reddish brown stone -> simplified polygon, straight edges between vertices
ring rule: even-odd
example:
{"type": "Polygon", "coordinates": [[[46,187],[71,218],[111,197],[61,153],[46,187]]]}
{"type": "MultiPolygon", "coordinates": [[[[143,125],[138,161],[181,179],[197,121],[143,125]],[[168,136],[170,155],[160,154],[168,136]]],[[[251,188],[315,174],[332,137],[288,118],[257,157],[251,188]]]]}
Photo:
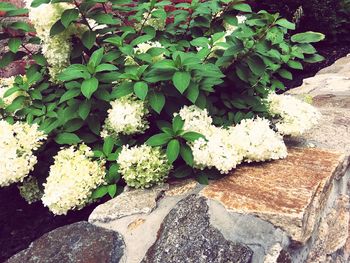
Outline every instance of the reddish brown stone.
{"type": "Polygon", "coordinates": [[[297,148],[290,148],[287,159],[270,162],[240,166],[229,175],[222,179],[214,182],[204,189],[201,194],[208,198],[216,200],[222,203],[228,210],[240,213],[247,213],[254,214],[263,219],[267,220],[286,231],[295,241],[304,242],[310,237],[317,216],[323,209],[326,201],[332,187],[331,183],[335,176],[339,173],[340,167],[343,169],[345,158],[342,154],[317,149],[297,148]]]}

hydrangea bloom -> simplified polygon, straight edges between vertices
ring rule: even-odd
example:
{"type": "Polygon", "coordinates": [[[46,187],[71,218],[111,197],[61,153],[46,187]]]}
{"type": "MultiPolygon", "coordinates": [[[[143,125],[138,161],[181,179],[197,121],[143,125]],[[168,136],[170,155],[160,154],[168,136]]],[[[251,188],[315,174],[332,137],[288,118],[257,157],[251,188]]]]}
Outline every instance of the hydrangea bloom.
{"type": "Polygon", "coordinates": [[[54,36],[50,36],[50,30],[54,23],[58,21],[61,17],[62,13],[67,9],[73,8],[71,4],[64,3],[46,4],[42,4],[36,8],[30,7],[32,0],[27,0],[26,4],[29,9],[29,13],[28,15],[30,20],[33,24],[38,36],[42,41],[42,51],[50,66],[49,70],[52,80],[55,80],[58,74],[69,65],[71,49],[70,37],[76,30],[74,25],[71,25],[65,30],[59,34],[54,36]]]}
{"type": "Polygon", "coordinates": [[[237,146],[236,140],[232,140],[228,139],[230,136],[229,130],[212,126],[206,134],[206,139],[201,138],[197,140],[190,145],[191,147],[194,159],[195,167],[201,169],[214,167],[222,173],[224,174],[227,173],[241,163],[243,159],[243,152],[237,146]]]}
{"type": "Polygon", "coordinates": [[[311,105],[305,102],[293,97],[289,95],[284,95],[270,94],[267,99],[269,112],[272,116],[276,118],[276,122],[275,125],[278,132],[284,135],[298,136],[302,134],[307,130],[312,128],[313,126],[317,124],[320,118],[320,114],[318,110],[311,105]]]}
{"type": "Polygon", "coordinates": [[[26,202],[30,204],[36,202],[40,200],[43,194],[39,187],[38,182],[36,178],[32,176],[30,176],[25,178],[22,184],[18,186],[19,191],[21,196],[26,200],[26,202]]]}
{"type": "Polygon", "coordinates": [[[200,133],[205,136],[205,139],[201,138],[190,144],[194,158],[195,167],[201,169],[214,167],[222,173],[226,173],[240,164],[243,159],[242,151],[236,146],[236,140],[228,140],[229,135],[229,130],[212,125],[212,119],[208,114],[206,109],[201,109],[193,105],[183,107],[178,113],[184,121],[184,125],[183,129],[187,131],[192,131],[200,133]]]}
{"type": "Polygon", "coordinates": [[[118,158],[117,162],[119,165],[119,171],[122,175],[128,186],[139,188],[148,188],[155,184],[159,184],[163,183],[173,166],[168,162],[166,155],[160,148],[156,147],[152,147],[145,145],[130,147],[127,145],[122,147],[123,148],[118,158]]]}
{"type": "Polygon", "coordinates": [[[143,133],[147,129],[150,127],[146,119],[146,117],[149,112],[144,102],[138,99],[133,96],[125,96],[111,102],[112,108],[108,110],[108,116],[105,121],[104,130],[102,134],[103,137],[110,134],[115,135],[121,134],[128,135],[139,133],[143,133]]]}
{"type": "Polygon", "coordinates": [[[212,118],[208,115],[208,111],[205,109],[201,109],[194,105],[190,105],[192,106],[184,106],[176,115],[178,114],[184,121],[184,125],[183,129],[188,131],[192,131],[200,133],[204,135],[208,135],[207,132],[212,130],[210,128],[212,125],[212,118]]]}
{"type": "Polygon", "coordinates": [[[201,138],[190,144],[193,154],[195,167],[201,169],[214,167],[222,173],[227,173],[243,161],[249,162],[285,158],[287,154],[287,150],[281,136],[273,131],[269,126],[270,124],[268,120],[259,118],[252,120],[244,120],[238,125],[227,129],[213,126],[211,117],[208,114],[207,110],[202,110],[195,106],[185,106],[180,110],[179,114],[184,121],[184,130],[189,131],[194,131],[204,135],[205,139],[201,138]]]}
{"type": "Polygon", "coordinates": [[[75,145],[65,149],[61,149],[54,158],[54,163],[50,168],[49,175],[45,184],[44,185],[44,194],[42,198],[42,202],[46,206],[55,214],[60,215],[65,214],[72,209],[80,209],[89,202],[93,190],[104,183],[105,172],[104,161],[92,161],[93,152],[89,147],[83,144],[76,148],[75,145]]]}
{"type": "Polygon", "coordinates": [[[43,141],[47,137],[43,132],[39,131],[37,125],[30,126],[28,123],[17,122],[12,125],[3,120],[0,120],[0,186],[7,186],[16,182],[20,182],[33,170],[34,166],[37,162],[37,158],[33,155],[33,151],[37,150],[42,145],[43,141]]]}
{"type": "Polygon", "coordinates": [[[231,140],[235,140],[237,145],[244,154],[244,160],[249,163],[250,162],[257,162],[269,160],[285,158],[287,155],[287,149],[284,143],[282,136],[278,134],[270,128],[270,123],[267,119],[259,118],[254,119],[248,119],[242,120],[240,124],[230,128],[230,136],[226,139],[231,140]]]}

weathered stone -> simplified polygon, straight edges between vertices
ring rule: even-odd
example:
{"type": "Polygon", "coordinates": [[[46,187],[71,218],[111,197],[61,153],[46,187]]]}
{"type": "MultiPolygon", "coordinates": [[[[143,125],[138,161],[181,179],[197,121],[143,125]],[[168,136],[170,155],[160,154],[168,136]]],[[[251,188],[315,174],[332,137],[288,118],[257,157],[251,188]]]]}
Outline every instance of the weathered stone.
{"type": "Polygon", "coordinates": [[[89,222],[93,223],[96,222],[107,222],[111,221],[127,216],[135,214],[145,213],[149,213],[157,206],[156,200],[170,187],[166,183],[165,185],[153,187],[153,188],[145,190],[140,189],[127,191],[115,198],[97,207],[92,213],[89,218],[89,222]]]}
{"type": "Polygon", "coordinates": [[[216,262],[225,263],[232,262],[237,263],[250,262],[252,255],[252,251],[246,246],[228,241],[224,237],[217,229],[211,226],[209,222],[208,207],[204,198],[199,198],[194,195],[191,195],[178,203],[174,209],[169,213],[163,222],[158,234],[158,239],[148,251],[146,256],[142,262],[147,263],[165,262],[169,263],[182,262],[201,262],[205,263],[210,262],[214,263],[216,262]]]}
{"type": "Polygon", "coordinates": [[[169,191],[168,189],[165,193],[166,196],[174,196],[183,195],[188,193],[197,187],[198,187],[198,182],[197,182],[193,180],[185,180],[181,181],[176,181],[171,184],[170,183],[169,191]]]}
{"type": "MultiPolygon", "coordinates": [[[[133,206],[139,206],[135,202],[125,203],[129,210],[136,212],[130,215],[124,214],[124,217],[109,217],[110,211],[119,208],[115,206],[116,202],[107,202],[107,204],[111,204],[111,208],[105,207],[101,211],[98,207],[99,212],[99,216],[102,220],[98,220],[94,219],[93,223],[99,226],[116,231],[123,236],[126,247],[122,262],[133,263],[140,263],[149,248],[153,245],[157,238],[157,234],[161,224],[167,215],[176,205],[182,199],[193,193],[197,193],[204,187],[191,180],[178,182],[171,182],[168,190],[166,190],[168,187],[158,195],[153,195],[154,201],[150,202],[151,203],[156,202],[156,207],[150,210],[152,212],[143,213],[141,209],[136,210],[133,206]],[[105,211],[109,220],[103,220],[107,216],[102,215],[105,211]]],[[[123,195],[128,194],[127,192],[121,194],[118,198],[124,199],[123,195]]],[[[122,205],[121,210],[124,211],[125,209],[122,205]]],[[[119,210],[114,212],[119,215],[119,210]]],[[[144,191],[149,192],[149,190],[144,191]]]]}
{"type": "Polygon", "coordinates": [[[332,189],[332,181],[336,175],[337,167],[345,161],[344,155],[317,149],[291,148],[288,156],[285,160],[281,160],[259,164],[245,165],[238,168],[229,175],[222,179],[214,182],[204,189],[201,194],[206,197],[220,202],[230,211],[245,214],[252,214],[270,222],[276,226],[284,230],[293,240],[304,243],[309,239],[313,231],[318,216],[323,209],[327,200],[329,194],[332,189]]]}
{"type": "Polygon", "coordinates": [[[56,229],[44,235],[32,243],[29,248],[25,249],[9,259],[6,263],[71,263],[118,263],[123,255],[124,245],[122,237],[116,232],[111,231],[92,225],[87,222],[79,222],[56,229]]]}
{"type": "Polygon", "coordinates": [[[289,142],[302,146],[311,144],[321,148],[337,150],[350,154],[350,138],[349,134],[350,128],[350,70],[350,55],[337,61],[332,65],[322,70],[314,77],[304,80],[303,86],[288,91],[289,94],[298,95],[307,95],[313,97],[313,105],[319,108],[322,114],[322,118],[317,126],[299,138],[292,138],[289,142]]]}
{"type": "Polygon", "coordinates": [[[327,256],[332,254],[343,247],[347,240],[349,228],[349,197],[345,195],[341,195],[337,200],[334,208],[321,220],[320,225],[318,229],[317,239],[309,255],[308,260],[309,263],[321,263],[326,261],[327,256]]]}

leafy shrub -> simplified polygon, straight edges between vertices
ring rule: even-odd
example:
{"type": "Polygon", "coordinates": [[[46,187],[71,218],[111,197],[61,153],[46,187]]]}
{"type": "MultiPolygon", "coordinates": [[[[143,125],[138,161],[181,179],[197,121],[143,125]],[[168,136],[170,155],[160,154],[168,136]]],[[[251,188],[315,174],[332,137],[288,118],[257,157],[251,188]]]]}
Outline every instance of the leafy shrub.
{"type": "Polygon", "coordinates": [[[285,0],[281,1],[259,0],[254,0],[254,5],[258,10],[263,9],[272,12],[279,12],[283,16],[291,20],[292,20],[299,7],[304,11],[297,29],[301,31],[308,30],[312,30],[321,32],[327,36],[327,41],[332,42],[349,42],[350,40],[349,36],[350,32],[350,21],[349,17],[350,13],[350,0],[325,0],[321,1],[313,0],[306,1],[298,0],[285,0]]]}
{"type": "MultiPolygon", "coordinates": [[[[275,107],[273,112],[269,112],[270,101],[266,98],[277,89],[284,89],[281,78],[291,79],[292,75],[288,69],[302,69],[301,61],[314,62],[322,60],[311,43],[321,41],[325,35],[313,32],[300,33],[290,36],[290,30],[295,30],[295,25],[277,14],[271,14],[264,11],[254,13],[248,4],[241,0],[187,1],[167,1],[93,0],[85,1],[35,0],[28,3],[29,17],[33,24],[21,22],[9,23],[6,27],[28,33],[26,38],[16,36],[9,39],[9,51],[3,55],[0,64],[3,68],[14,60],[24,58],[29,60],[25,76],[17,76],[1,86],[1,116],[9,123],[21,121],[37,126],[48,135],[47,142],[41,150],[55,155],[44,190],[43,202],[55,213],[64,215],[69,209],[80,208],[93,200],[108,194],[113,197],[126,183],[133,187],[149,187],[170,177],[183,177],[194,176],[203,183],[229,171],[241,163],[283,158],[288,154],[277,125],[273,131],[273,123],[282,123],[291,111],[283,111],[283,116],[275,107]],[[27,42],[41,44],[41,51],[34,53],[27,48],[27,42]],[[276,119],[272,122],[265,118],[276,119]]],[[[10,15],[27,12],[27,9],[18,9],[7,3],[0,3],[0,9],[10,15]]],[[[285,96],[285,101],[294,101],[290,96],[285,96]]]]}

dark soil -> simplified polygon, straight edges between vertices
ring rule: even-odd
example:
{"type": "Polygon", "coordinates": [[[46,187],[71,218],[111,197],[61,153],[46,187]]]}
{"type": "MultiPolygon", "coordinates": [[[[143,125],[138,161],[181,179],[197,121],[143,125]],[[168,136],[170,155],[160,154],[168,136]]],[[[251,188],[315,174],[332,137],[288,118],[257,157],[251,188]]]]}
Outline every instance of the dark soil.
{"type": "MultiPolygon", "coordinates": [[[[31,242],[46,233],[61,226],[73,223],[78,221],[87,220],[90,213],[98,204],[91,205],[80,211],[69,212],[67,216],[55,216],[39,202],[30,205],[25,202],[20,195],[16,186],[11,186],[4,188],[0,188],[0,262],[4,261],[19,251],[28,247],[31,242]]],[[[350,45],[338,44],[340,45],[320,46],[316,49],[327,59],[322,62],[314,64],[306,64],[303,71],[293,71],[294,80],[284,82],[288,90],[301,85],[303,79],[314,76],[319,70],[332,64],[336,60],[350,53],[350,45]]]]}
{"type": "Polygon", "coordinates": [[[91,205],[79,211],[70,212],[65,216],[54,216],[47,208],[43,206],[41,202],[37,202],[29,205],[20,195],[17,187],[13,185],[5,188],[0,188],[0,262],[4,262],[8,258],[20,251],[28,247],[31,242],[46,233],[59,227],[79,221],[87,220],[89,215],[98,204],[91,205]]]}

